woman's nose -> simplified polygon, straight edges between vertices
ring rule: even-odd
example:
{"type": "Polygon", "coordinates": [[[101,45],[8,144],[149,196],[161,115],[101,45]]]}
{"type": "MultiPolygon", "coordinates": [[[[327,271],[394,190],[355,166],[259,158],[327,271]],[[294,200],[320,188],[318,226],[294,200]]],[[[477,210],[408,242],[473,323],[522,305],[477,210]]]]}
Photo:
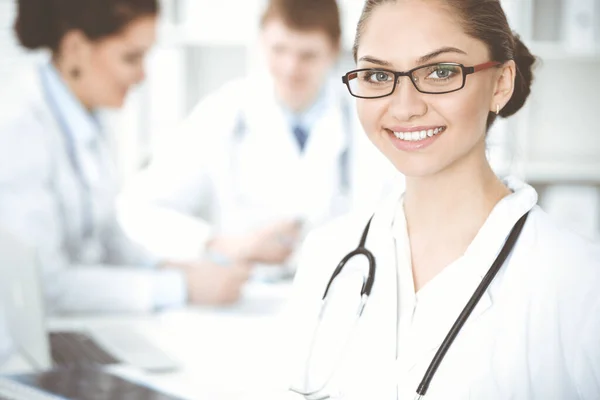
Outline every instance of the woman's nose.
{"type": "Polygon", "coordinates": [[[411,81],[411,76],[402,76],[397,78],[398,79],[394,91],[391,95],[390,111],[393,116],[400,121],[408,121],[416,117],[424,115],[427,111],[427,104],[424,99],[424,94],[419,92],[411,81]]]}

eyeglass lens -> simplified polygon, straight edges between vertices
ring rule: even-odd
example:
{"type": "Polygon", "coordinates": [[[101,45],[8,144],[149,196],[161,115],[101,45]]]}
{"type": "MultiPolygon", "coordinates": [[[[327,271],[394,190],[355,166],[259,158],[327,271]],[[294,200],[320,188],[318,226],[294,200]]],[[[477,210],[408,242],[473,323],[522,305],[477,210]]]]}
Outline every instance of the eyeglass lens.
{"type": "MultiPolygon", "coordinates": [[[[461,88],[464,82],[463,68],[459,65],[446,63],[440,63],[433,65],[426,66],[413,70],[410,76],[415,86],[419,91],[427,93],[442,93],[457,90],[461,88]]],[[[393,91],[395,86],[395,76],[393,72],[385,70],[372,69],[348,73],[348,84],[352,95],[360,97],[372,98],[390,95],[393,91]]]]}

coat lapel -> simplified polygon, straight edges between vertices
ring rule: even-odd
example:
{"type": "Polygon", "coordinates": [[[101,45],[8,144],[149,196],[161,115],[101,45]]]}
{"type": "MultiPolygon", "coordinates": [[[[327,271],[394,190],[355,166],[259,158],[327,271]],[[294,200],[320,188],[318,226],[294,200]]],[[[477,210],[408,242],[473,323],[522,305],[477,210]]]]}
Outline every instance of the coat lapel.
{"type": "MultiPolygon", "coordinates": [[[[453,285],[453,293],[443,297],[448,301],[434,305],[419,304],[420,309],[416,316],[409,334],[401,341],[404,345],[398,349],[398,364],[401,370],[411,372],[416,366],[426,367],[437,351],[478,285],[479,281],[475,279],[470,279],[453,285]],[[434,310],[423,310],[424,307],[435,308],[434,310]],[[423,320],[419,320],[419,315],[424,316],[423,320]],[[463,295],[457,296],[458,292],[463,295]]],[[[461,332],[468,330],[470,325],[475,323],[492,306],[492,299],[486,291],[467,320],[461,332]]]]}
{"type": "MultiPolygon", "coordinates": [[[[526,198],[525,205],[517,210],[511,209],[508,199],[502,200],[494,209],[462,257],[443,271],[443,285],[438,278],[433,280],[421,290],[433,290],[437,292],[433,299],[443,298],[444,302],[427,303],[429,296],[418,297],[417,304],[418,311],[413,320],[412,328],[406,340],[401,340],[406,345],[399,349],[398,362],[401,370],[412,371],[418,364],[423,370],[437,351],[450,330],[486,274],[503,246],[510,231],[516,222],[531,206],[535,201],[531,193],[519,194],[526,198]]],[[[489,288],[483,294],[460,331],[459,336],[468,332],[470,328],[480,320],[493,305],[489,288]]]]}

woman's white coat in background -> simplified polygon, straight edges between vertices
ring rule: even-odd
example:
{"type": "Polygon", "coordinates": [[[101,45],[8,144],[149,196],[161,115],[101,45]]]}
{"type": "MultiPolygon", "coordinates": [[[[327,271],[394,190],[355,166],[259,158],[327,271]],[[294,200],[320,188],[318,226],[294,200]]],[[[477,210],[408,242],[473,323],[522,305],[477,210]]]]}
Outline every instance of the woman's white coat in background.
{"type": "Polygon", "coordinates": [[[299,219],[309,228],[362,204],[372,204],[380,198],[386,184],[397,176],[395,171],[370,143],[354,143],[367,141],[358,124],[351,99],[340,82],[327,84],[322,91],[320,116],[311,128],[305,150],[301,152],[292,133],[290,124],[275,96],[272,84],[268,79],[258,75],[231,82],[200,102],[175,135],[167,135],[164,148],[158,148],[152,165],[126,188],[120,214],[125,227],[135,238],[153,248],[162,248],[165,255],[187,257],[198,256],[211,234],[241,234],[284,219],[299,219]],[[366,169],[372,174],[365,180],[366,169]]]}
{"type": "Polygon", "coordinates": [[[85,116],[91,118],[61,82],[55,68],[45,65],[27,71],[8,88],[4,88],[1,103],[3,108],[0,120],[0,224],[23,241],[37,248],[40,258],[41,271],[49,309],[58,312],[95,311],[147,311],[157,306],[157,295],[163,285],[182,286],[182,277],[176,271],[156,271],[157,259],[127,238],[116,220],[115,203],[118,188],[106,139],[91,122],[80,120],[85,116]],[[80,127],[77,132],[73,132],[75,152],[89,190],[89,197],[69,156],[67,139],[47,97],[48,84],[55,95],[61,94],[56,107],[67,114],[70,125],[80,127]],[[88,223],[91,230],[89,236],[84,232],[88,223]],[[90,219],[86,224],[86,212],[90,219]]]}
{"type": "MultiPolygon", "coordinates": [[[[464,255],[415,294],[413,283],[398,281],[398,276],[411,269],[407,233],[399,244],[394,226],[403,226],[402,197],[399,193],[391,196],[381,204],[374,215],[366,245],[376,258],[377,270],[373,289],[346,357],[331,383],[330,392],[339,393],[341,399],[414,399],[417,388],[431,360],[454,322],[491,265],[516,221],[527,211],[532,210],[516,246],[453,343],[434,377],[425,399],[512,399],[516,400],[579,399],[591,400],[600,398],[600,248],[554,225],[549,216],[536,206],[537,195],[532,187],[510,178],[507,185],[515,192],[497,205],[464,255]],[[410,293],[400,293],[398,286],[410,289],[410,293]],[[416,300],[408,306],[404,299],[412,297],[416,300]]],[[[309,235],[303,249],[293,295],[285,321],[291,339],[289,365],[292,385],[301,385],[305,378],[303,363],[325,287],[339,261],[356,246],[370,214],[343,218],[309,235]]],[[[344,284],[343,272],[338,279],[344,284]]]]}

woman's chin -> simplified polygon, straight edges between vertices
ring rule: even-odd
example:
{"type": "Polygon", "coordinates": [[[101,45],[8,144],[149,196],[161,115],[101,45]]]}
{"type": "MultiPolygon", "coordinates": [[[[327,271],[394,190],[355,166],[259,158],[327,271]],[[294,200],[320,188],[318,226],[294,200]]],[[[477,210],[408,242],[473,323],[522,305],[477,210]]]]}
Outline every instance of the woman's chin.
{"type": "Polygon", "coordinates": [[[113,109],[122,109],[125,104],[126,100],[126,96],[115,96],[115,97],[106,101],[102,106],[102,108],[113,109]]]}
{"type": "Polygon", "coordinates": [[[438,163],[424,162],[418,162],[399,161],[398,160],[393,163],[397,170],[402,174],[408,179],[414,178],[415,179],[425,178],[434,176],[441,172],[444,169],[438,163]]]}

